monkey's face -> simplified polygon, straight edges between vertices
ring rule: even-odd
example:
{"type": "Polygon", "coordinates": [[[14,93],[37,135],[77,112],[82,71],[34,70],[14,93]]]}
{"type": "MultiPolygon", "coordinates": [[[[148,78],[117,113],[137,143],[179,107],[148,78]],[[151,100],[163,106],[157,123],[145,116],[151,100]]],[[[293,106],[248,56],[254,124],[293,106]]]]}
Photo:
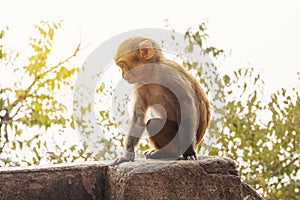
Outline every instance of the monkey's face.
{"type": "Polygon", "coordinates": [[[149,74],[147,72],[145,64],[150,63],[152,63],[156,61],[155,50],[154,50],[152,42],[150,40],[142,38],[134,38],[138,41],[134,42],[131,39],[127,40],[122,43],[117,51],[117,57],[115,60],[116,64],[121,68],[123,78],[129,82],[130,83],[137,83],[143,81],[149,74]]]}
{"type": "Polygon", "coordinates": [[[116,59],[116,64],[119,66],[122,71],[122,77],[131,84],[131,83],[135,83],[144,78],[144,71],[142,68],[144,67],[137,67],[145,64],[141,60],[136,52],[131,52],[127,54],[120,57],[121,58],[116,59]]]}

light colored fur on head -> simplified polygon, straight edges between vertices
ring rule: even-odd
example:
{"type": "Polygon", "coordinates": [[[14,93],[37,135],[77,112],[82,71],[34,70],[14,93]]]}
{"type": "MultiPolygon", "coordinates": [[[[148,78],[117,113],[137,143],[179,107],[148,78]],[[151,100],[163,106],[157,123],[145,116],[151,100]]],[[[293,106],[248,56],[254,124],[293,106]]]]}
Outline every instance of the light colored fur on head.
{"type": "Polygon", "coordinates": [[[127,39],[121,43],[117,51],[115,56],[115,60],[133,51],[135,51],[139,49],[139,45],[146,40],[147,40],[151,41],[153,49],[154,49],[156,57],[160,57],[163,55],[159,44],[155,41],[149,38],[142,37],[138,36],[134,37],[132,37],[127,39]]]}

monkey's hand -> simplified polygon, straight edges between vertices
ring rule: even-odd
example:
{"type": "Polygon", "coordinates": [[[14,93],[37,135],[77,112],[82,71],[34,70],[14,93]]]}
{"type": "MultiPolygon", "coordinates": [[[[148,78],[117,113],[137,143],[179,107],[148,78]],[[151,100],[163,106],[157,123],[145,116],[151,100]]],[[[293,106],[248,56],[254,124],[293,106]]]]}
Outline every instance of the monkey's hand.
{"type": "Polygon", "coordinates": [[[108,165],[113,166],[118,165],[122,163],[127,162],[134,161],[132,159],[124,157],[120,157],[116,159],[111,163],[108,165]]]}
{"type": "Polygon", "coordinates": [[[124,152],[123,156],[120,157],[116,159],[111,163],[108,165],[113,166],[118,165],[125,162],[129,162],[134,161],[135,155],[135,153],[129,152],[124,152]]]}

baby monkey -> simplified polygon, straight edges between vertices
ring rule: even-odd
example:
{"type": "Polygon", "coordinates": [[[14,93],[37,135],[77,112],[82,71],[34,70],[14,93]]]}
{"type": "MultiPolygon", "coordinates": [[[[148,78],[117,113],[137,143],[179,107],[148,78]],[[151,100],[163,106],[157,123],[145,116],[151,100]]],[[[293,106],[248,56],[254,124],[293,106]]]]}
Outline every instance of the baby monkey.
{"type": "Polygon", "coordinates": [[[198,82],[190,73],[177,63],[165,57],[158,43],[151,39],[142,37],[132,37],[124,41],[119,47],[116,53],[115,62],[121,69],[123,78],[130,84],[135,84],[135,99],[132,119],[129,132],[126,136],[123,155],[115,160],[111,165],[116,165],[123,162],[134,161],[135,155],[135,149],[143,132],[146,128],[149,138],[149,143],[154,149],[144,152],[146,158],[157,159],[173,159],[196,160],[197,156],[195,150],[202,139],[208,126],[210,119],[210,105],[205,93],[198,82]],[[161,117],[150,119],[146,123],[146,113],[149,108],[153,109],[161,117]]]}

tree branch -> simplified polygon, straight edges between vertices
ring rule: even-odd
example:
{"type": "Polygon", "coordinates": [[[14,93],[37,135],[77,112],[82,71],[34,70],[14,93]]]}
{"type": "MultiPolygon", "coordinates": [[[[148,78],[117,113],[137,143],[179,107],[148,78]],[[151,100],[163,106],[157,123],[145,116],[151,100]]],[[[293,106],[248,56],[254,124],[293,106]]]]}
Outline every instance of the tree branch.
{"type": "Polygon", "coordinates": [[[64,60],[59,62],[58,64],[52,67],[48,70],[40,74],[39,77],[41,77],[41,76],[49,73],[50,72],[51,72],[60,66],[68,62],[73,58],[76,57],[76,56],[81,49],[81,44],[79,43],[76,48],[76,49],[73,54],[64,60]]]}
{"type": "MultiPolygon", "coordinates": [[[[25,94],[20,97],[11,104],[11,109],[18,105],[18,104],[23,101],[28,97],[33,95],[29,93],[34,85],[35,87],[35,85],[42,76],[45,75],[54,70],[60,66],[68,62],[77,55],[81,48],[81,44],[79,43],[76,48],[73,54],[64,60],[59,62],[58,64],[52,67],[48,70],[36,76],[35,77],[35,78],[29,87],[25,90],[25,94]]],[[[5,107],[1,110],[3,110],[7,109],[7,107],[5,107]]]]}
{"type": "Polygon", "coordinates": [[[300,160],[300,156],[298,156],[292,160],[285,166],[273,173],[272,176],[276,176],[283,173],[285,169],[286,168],[290,166],[298,160],[300,160]]]}

